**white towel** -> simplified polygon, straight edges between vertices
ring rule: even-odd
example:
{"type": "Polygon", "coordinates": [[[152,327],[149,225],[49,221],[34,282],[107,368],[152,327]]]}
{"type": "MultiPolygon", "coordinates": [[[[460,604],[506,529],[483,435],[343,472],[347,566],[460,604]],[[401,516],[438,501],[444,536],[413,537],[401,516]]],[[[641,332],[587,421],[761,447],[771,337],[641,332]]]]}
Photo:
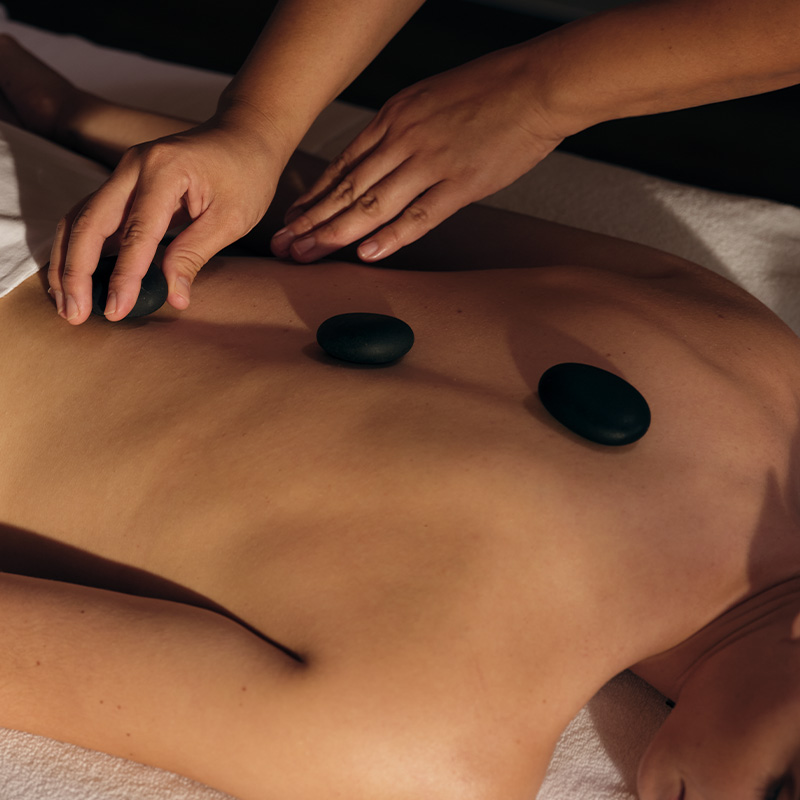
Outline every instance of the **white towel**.
{"type": "Polygon", "coordinates": [[[55,224],[63,214],[82,198],[95,190],[109,174],[105,168],[42,139],[5,123],[0,123],[0,185],[4,188],[0,194],[0,298],[48,262],[55,224]]]}
{"type": "Polygon", "coordinates": [[[130,800],[164,798],[172,800],[226,800],[229,796],[171,773],[48,739],[14,731],[4,731],[0,739],[0,797],[4,800],[130,800]]]}

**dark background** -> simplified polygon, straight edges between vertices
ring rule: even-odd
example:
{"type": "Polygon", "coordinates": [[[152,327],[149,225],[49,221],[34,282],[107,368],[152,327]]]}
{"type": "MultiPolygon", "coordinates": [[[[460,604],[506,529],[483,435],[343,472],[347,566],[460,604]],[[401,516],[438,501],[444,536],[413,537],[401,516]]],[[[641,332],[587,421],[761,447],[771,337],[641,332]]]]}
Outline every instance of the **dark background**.
{"type": "MultiPolygon", "coordinates": [[[[800,86],[764,95],[666,114],[603,123],[568,139],[560,149],[689,183],[726,191],[769,198],[800,205],[800,159],[796,153],[800,125],[800,86]]],[[[139,0],[125,5],[106,0],[69,3],[62,0],[2,0],[13,19],[52,30],[79,34],[96,42],[186,64],[231,73],[237,70],[273,8],[275,0],[139,0]]],[[[342,95],[345,100],[376,108],[403,86],[492,50],[530,38],[554,27],[558,23],[461,0],[429,0],[356,82],[342,95]]]]}

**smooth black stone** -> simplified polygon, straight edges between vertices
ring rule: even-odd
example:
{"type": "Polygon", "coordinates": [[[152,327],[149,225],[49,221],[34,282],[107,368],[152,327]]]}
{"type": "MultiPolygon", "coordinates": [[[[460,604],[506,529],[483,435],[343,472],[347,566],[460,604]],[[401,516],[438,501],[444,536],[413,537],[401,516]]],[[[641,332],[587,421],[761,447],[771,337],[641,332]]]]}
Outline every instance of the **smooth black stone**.
{"type": "Polygon", "coordinates": [[[538,389],[540,400],[548,412],[564,426],[581,437],[602,445],[617,446],[630,444],[641,438],[648,430],[651,420],[650,409],[645,399],[637,389],[620,377],[598,367],[579,363],[561,363],[549,368],[540,378],[538,389]]]}
{"type": "MultiPolygon", "coordinates": [[[[168,287],[167,282],[160,268],[155,263],[151,265],[141,282],[141,288],[136,303],[125,319],[141,317],[157,311],[166,301],[168,294],[168,287]]],[[[109,281],[116,262],[116,256],[101,258],[92,277],[92,313],[103,316],[108,292],[109,281]]]]}
{"type": "Polygon", "coordinates": [[[409,325],[398,318],[382,314],[355,312],[337,315],[326,320],[319,327],[317,333],[317,341],[320,347],[332,357],[353,363],[368,365],[386,364],[398,360],[410,350],[414,342],[414,334],[409,325]]]}

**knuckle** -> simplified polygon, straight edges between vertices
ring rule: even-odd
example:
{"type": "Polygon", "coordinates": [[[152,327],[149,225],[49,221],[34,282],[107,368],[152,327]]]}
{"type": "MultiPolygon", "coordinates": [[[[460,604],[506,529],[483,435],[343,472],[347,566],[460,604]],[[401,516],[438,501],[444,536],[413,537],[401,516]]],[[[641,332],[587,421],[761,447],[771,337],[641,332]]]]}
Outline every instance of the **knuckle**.
{"type": "Polygon", "coordinates": [[[358,207],[364,212],[372,216],[379,216],[381,212],[381,204],[379,199],[374,193],[366,193],[358,198],[358,207]]]}
{"type": "MultiPolygon", "coordinates": [[[[91,232],[95,227],[95,212],[92,204],[87,204],[78,212],[72,221],[71,226],[71,233],[78,236],[82,236],[87,233],[91,232]]],[[[67,220],[61,220],[66,228],[67,220]]]]}
{"type": "Polygon", "coordinates": [[[389,99],[380,109],[375,119],[379,123],[388,124],[409,104],[410,87],[404,87],[389,99]]]}
{"type": "Polygon", "coordinates": [[[136,145],[127,149],[123,154],[119,160],[117,168],[114,172],[118,173],[129,167],[139,161],[142,155],[143,145],[136,145]]]}
{"type": "Polygon", "coordinates": [[[77,268],[75,264],[71,262],[67,262],[64,266],[61,278],[64,285],[72,285],[85,272],[77,268]]]}
{"type": "Polygon", "coordinates": [[[154,142],[147,142],[130,147],[123,155],[119,163],[119,168],[123,169],[132,167],[137,170],[148,171],[157,171],[169,163],[173,157],[173,149],[169,142],[159,140],[154,142]]]}
{"type": "Polygon", "coordinates": [[[169,143],[162,140],[135,145],[131,150],[146,161],[159,162],[168,156],[170,149],[169,143]]]}
{"type": "Polygon", "coordinates": [[[347,151],[344,151],[333,160],[330,165],[330,170],[335,173],[340,173],[349,171],[351,164],[351,160],[347,151]]]}
{"type": "Polygon", "coordinates": [[[123,247],[139,244],[143,242],[152,241],[154,237],[149,228],[145,223],[138,219],[132,219],[127,222],[122,232],[121,239],[121,243],[123,247]]]}
{"type": "Polygon", "coordinates": [[[325,226],[316,230],[314,234],[318,246],[330,250],[337,249],[351,243],[355,237],[353,232],[354,228],[354,220],[347,215],[340,215],[326,224],[325,226]]]}
{"type": "Polygon", "coordinates": [[[190,248],[182,248],[172,253],[172,261],[173,269],[177,269],[181,275],[188,277],[193,281],[208,259],[199,252],[190,248]]]}
{"type": "Polygon", "coordinates": [[[348,205],[352,204],[354,197],[355,188],[352,181],[347,179],[340,182],[336,187],[332,193],[332,199],[338,202],[344,203],[348,205]]]}
{"type": "Polygon", "coordinates": [[[379,119],[385,130],[389,130],[399,123],[407,123],[410,121],[408,111],[414,111],[419,101],[420,90],[412,86],[402,89],[388,101],[379,112],[379,119]]]}
{"type": "Polygon", "coordinates": [[[332,248],[338,248],[342,245],[346,237],[346,228],[342,223],[340,218],[336,218],[315,231],[314,236],[317,247],[332,248]]]}
{"type": "Polygon", "coordinates": [[[116,263],[109,278],[109,285],[115,288],[120,288],[130,281],[141,281],[142,275],[122,263],[116,263]]]}
{"type": "Polygon", "coordinates": [[[430,214],[424,207],[418,204],[414,204],[408,207],[404,215],[405,219],[416,227],[430,227],[430,214]]]}

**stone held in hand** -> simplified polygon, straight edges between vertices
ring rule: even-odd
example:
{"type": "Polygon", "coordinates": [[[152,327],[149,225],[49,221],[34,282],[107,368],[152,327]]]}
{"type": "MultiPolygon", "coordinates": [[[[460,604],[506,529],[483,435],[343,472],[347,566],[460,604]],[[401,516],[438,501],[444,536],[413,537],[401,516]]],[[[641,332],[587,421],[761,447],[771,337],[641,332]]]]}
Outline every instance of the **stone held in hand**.
{"type": "MultiPolygon", "coordinates": [[[[168,294],[168,287],[167,282],[160,268],[153,262],[142,280],[139,294],[133,309],[126,315],[125,319],[141,317],[157,311],[166,301],[168,294]]],[[[116,263],[116,256],[101,258],[92,277],[92,313],[103,317],[106,303],[110,278],[116,263]]]]}
{"type": "Polygon", "coordinates": [[[539,398],[546,409],[557,421],[576,434],[590,441],[607,446],[618,446],[630,444],[641,438],[648,430],[651,420],[650,409],[644,397],[636,388],[619,376],[598,367],[580,363],[560,363],[551,367],[542,374],[538,386],[539,398]]]}
{"type": "Polygon", "coordinates": [[[395,317],[376,313],[354,312],[336,315],[324,321],[317,330],[317,343],[329,355],[340,360],[363,365],[376,365],[387,364],[398,360],[410,350],[414,342],[414,335],[410,325],[395,317]]]}

